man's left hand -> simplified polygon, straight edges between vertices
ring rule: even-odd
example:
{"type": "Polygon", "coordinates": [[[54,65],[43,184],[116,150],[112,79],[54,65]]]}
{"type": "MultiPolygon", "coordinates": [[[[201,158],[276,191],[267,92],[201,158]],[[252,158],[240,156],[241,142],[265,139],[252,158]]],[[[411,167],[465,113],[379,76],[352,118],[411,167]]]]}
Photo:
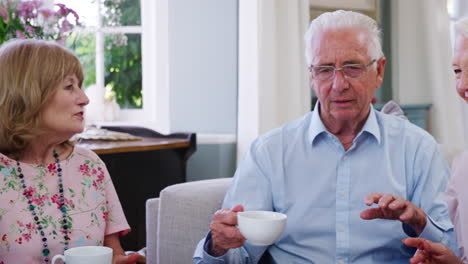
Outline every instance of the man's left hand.
{"type": "Polygon", "coordinates": [[[373,193],[366,196],[365,201],[366,205],[370,206],[373,204],[378,204],[377,208],[366,209],[360,213],[361,218],[366,220],[377,219],[388,219],[399,220],[404,223],[409,224],[414,230],[419,237],[426,225],[427,221],[426,215],[423,210],[412,203],[400,197],[391,194],[373,193]]]}
{"type": "Polygon", "coordinates": [[[124,255],[114,255],[113,258],[112,263],[115,264],[134,264],[138,261],[140,256],[138,253],[136,253],[126,256],[124,255]]]}

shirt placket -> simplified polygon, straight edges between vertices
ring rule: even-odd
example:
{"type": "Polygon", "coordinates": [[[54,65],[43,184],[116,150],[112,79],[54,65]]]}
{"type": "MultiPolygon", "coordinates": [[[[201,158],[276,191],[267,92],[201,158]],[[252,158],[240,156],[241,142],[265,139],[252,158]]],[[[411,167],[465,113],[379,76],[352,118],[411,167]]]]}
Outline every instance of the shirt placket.
{"type": "Polygon", "coordinates": [[[335,227],[336,237],[336,256],[335,263],[340,264],[344,264],[349,262],[349,196],[350,174],[350,154],[345,152],[338,163],[337,169],[336,190],[336,223],[335,227]]]}

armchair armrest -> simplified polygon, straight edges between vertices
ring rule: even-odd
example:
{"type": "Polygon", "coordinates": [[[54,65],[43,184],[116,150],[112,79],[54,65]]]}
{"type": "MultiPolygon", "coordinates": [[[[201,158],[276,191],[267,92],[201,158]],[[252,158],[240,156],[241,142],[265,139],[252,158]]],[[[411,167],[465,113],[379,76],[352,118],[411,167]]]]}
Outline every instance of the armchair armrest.
{"type": "Polygon", "coordinates": [[[153,198],[146,201],[146,246],[147,250],[146,252],[147,264],[156,264],[157,254],[157,231],[159,206],[160,198],[153,198]]]}
{"type": "Polygon", "coordinates": [[[165,264],[192,263],[192,257],[196,246],[200,240],[207,234],[213,213],[221,207],[226,191],[233,178],[220,178],[222,179],[203,180],[172,185],[161,191],[159,199],[151,199],[147,201],[147,260],[149,264],[165,264]]]}

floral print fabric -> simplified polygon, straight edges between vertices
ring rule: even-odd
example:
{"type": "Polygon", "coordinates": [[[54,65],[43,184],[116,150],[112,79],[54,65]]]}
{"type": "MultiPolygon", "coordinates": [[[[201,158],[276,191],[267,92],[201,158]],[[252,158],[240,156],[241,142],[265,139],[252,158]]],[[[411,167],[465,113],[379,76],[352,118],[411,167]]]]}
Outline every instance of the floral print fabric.
{"type": "MultiPolygon", "coordinates": [[[[57,254],[63,254],[64,244],[64,236],[61,229],[62,215],[59,204],[60,202],[57,171],[56,164],[38,165],[20,163],[24,176],[26,189],[21,186],[17,170],[16,161],[0,153],[0,264],[35,263],[43,263],[44,258],[41,253],[43,246],[42,238],[31,213],[28,208],[28,202],[23,193],[27,192],[32,198],[32,203],[43,227],[50,252],[50,259],[57,254]]],[[[92,245],[103,245],[104,236],[118,232],[122,235],[128,232],[129,228],[109,174],[104,164],[95,153],[90,150],[75,146],[73,152],[67,159],[60,162],[62,170],[64,190],[64,202],[67,210],[70,242],[69,247],[92,245]]]]}

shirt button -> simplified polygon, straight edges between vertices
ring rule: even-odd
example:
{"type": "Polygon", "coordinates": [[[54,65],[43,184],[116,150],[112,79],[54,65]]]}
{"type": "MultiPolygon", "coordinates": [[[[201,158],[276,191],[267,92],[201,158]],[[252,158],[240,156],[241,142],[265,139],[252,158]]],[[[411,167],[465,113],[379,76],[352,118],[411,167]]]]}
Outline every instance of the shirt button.
{"type": "Polygon", "coordinates": [[[348,156],[347,158],[346,154],[343,158],[343,160],[347,160],[348,156]]]}
{"type": "Polygon", "coordinates": [[[342,226],[340,226],[338,227],[339,231],[343,231],[346,229],[342,226]]]}
{"type": "Polygon", "coordinates": [[[339,193],[340,197],[344,197],[345,196],[345,192],[341,191],[339,193]]]}
{"type": "Polygon", "coordinates": [[[340,259],[339,264],[345,264],[345,263],[342,259],[341,261],[340,259]]]}

